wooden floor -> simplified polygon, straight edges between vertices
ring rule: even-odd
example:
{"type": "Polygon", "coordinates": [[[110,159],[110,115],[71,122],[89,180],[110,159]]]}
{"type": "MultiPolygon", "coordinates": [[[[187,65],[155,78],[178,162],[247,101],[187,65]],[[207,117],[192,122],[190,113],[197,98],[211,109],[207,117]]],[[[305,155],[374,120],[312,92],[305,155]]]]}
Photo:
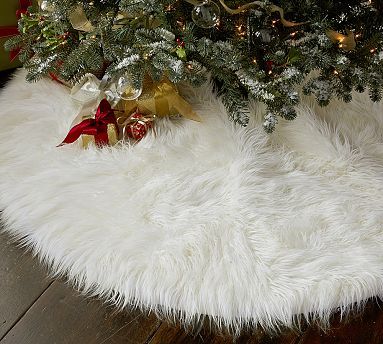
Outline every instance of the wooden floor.
{"type": "MultiPolygon", "coordinates": [[[[105,305],[100,299],[83,297],[63,280],[50,278],[45,268],[28,252],[18,247],[0,228],[0,344],[146,344],[201,343],[222,344],[234,343],[234,338],[228,335],[214,333],[205,326],[196,334],[184,330],[179,327],[157,319],[155,315],[144,314],[137,310],[127,309],[118,313],[113,307],[105,305]]],[[[339,322],[339,315],[334,316],[330,330],[324,333],[316,326],[302,325],[300,332],[289,330],[283,331],[279,336],[271,336],[261,330],[245,333],[235,339],[235,343],[248,344],[310,344],[327,343],[336,344],[340,343],[359,344],[383,344],[383,302],[370,301],[362,314],[354,314],[346,321],[339,322]]],[[[0,73],[0,85],[8,77],[5,73],[0,73]]]]}

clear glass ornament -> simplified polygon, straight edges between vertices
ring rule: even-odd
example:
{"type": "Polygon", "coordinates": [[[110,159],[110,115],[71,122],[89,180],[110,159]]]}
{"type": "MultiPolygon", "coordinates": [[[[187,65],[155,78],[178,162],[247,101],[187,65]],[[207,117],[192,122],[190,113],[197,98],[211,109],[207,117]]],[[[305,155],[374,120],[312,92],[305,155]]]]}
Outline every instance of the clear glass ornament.
{"type": "Polygon", "coordinates": [[[265,29],[261,29],[257,31],[254,34],[255,37],[265,43],[270,43],[272,38],[271,31],[272,30],[265,29]]]}
{"type": "Polygon", "coordinates": [[[50,13],[54,11],[54,8],[52,4],[47,0],[42,0],[40,4],[40,7],[41,11],[45,12],[50,13]]]}
{"type": "Polygon", "coordinates": [[[124,75],[119,78],[117,82],[116,89],[117,94],[121,99],[126,100],[133,100],[138,98],[142,93],[142,87],[139,89],[134,88],[130,78],[126,75],[124,75]]]}
{"type": "Polygon", "coordinates": [[[195,24],[200,27],[205,29],[214,27],[219,24],[220,16],[220,9],[218,5],[214,2],[209,0],[207,0],[198,5],[195,6],[192,11],[192,19],[195,24]]]}

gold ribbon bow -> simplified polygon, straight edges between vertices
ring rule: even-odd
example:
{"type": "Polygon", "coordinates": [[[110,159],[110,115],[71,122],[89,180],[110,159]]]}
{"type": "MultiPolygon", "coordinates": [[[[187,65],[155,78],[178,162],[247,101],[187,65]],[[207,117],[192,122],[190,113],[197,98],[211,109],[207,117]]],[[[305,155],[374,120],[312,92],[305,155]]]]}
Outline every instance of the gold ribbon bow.
{"type": "Polygon", "coordinates": [[[188,119],[200,122],[202,121],[198,114],[193,111],[192,106],[179,95],[177,87],[166,78],[163,79],[159,82],[155,82],[147,78],[144,82],[142,95],[134,100],[123,101],[119,103],[119,109],[124,111],[129,114],[136,110],[141,113],[149,115],[154,115],[161,117],[172,115],[180,115],[188,119]]]}

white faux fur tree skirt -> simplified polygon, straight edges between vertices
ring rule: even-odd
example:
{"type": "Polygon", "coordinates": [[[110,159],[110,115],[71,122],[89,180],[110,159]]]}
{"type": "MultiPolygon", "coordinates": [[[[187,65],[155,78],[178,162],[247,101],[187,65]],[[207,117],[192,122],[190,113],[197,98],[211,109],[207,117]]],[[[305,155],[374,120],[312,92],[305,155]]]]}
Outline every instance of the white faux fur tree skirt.
{"type": "Polygon", "coordinates": [[[219,323],[239,327],[245,324],[266,326],[291,325],[299,314],[324,320],[338,307],[346,311],[354,301],[359,305],[368,297],[383,295],[383,104],[372,104],[366,95],[357,95],[351,104],[333,102],[329,107],[321,109],[311,99],[305,99],[296,121],[280,123],[275,134],[267,135],[260,126],[262,109],[254,106],[259,116],[245,129],[229,122],[223,107],[207,86],[190,97],[204,123],[181,120],[164,120],[158,125],[156,137],[151,134],[136,146],[82,150],[77,144],[56,148],[67,132],[76,111],[65,88],[49,80],[27,85],[22,70],[0,94],[0,206],[7,230],[35,250],[54,272],[67,275],[87,292],[100,294],[122,306],[132,303],[170,315],[175,314],[186,323],[206,314],[219,323]]]}

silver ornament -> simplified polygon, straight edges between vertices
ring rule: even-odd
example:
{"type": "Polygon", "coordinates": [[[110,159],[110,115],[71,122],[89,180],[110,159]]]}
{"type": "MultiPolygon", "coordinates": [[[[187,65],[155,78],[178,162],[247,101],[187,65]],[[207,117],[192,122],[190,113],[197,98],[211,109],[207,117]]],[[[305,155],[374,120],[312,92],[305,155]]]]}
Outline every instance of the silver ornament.
{"type": "Polygon", "coordinates": [[[194,7],[192,11],[192,19],[194,23],[198,26],[202,28],[211,28],[219,24],[220,16],[220,9],[218,5],[214,2],[209,0],[204,0],[201,4],[194,7]]]}
{"type": "Polygon", "coordinates": [[[51,2],[47,0],[43,0],[39,2],[39,4],[41,11],[45,12],[50,13],[54,11],[54,6],[50,3],[51,2]]]}

